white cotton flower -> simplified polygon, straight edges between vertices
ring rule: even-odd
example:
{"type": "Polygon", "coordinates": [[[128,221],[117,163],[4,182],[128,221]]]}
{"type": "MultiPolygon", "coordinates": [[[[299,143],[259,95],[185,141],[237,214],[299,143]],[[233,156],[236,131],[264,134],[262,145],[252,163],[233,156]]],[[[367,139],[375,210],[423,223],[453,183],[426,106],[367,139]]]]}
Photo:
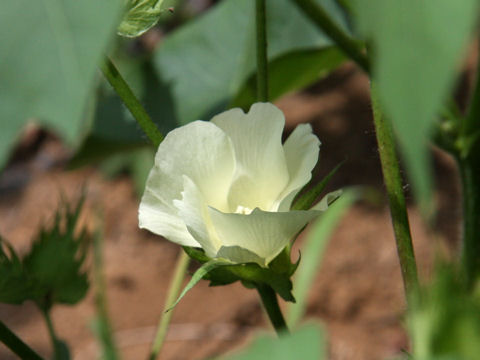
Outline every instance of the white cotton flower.
{"type": "Polygon", "coordinates": [[[281,138],[285,122],[283,113],[271,103],[255,103],[246,115],[241,109],[233,109],[215,116],[210,122],[196,121],[171,131],[158,148],[154,165],[150,172],[139,208],[139,226],[181,245],[203,248],[208,257],[226,259],[236,263],[255,262],[264,267],[279,254],[292,238],[312,219],[320,213],[316,210],[300,211],[290,211],[291,204],[296,194],[311,178],[311,172],[317,162],[320,142],[308,124],[299,125],[282,145],[281,138]]]}

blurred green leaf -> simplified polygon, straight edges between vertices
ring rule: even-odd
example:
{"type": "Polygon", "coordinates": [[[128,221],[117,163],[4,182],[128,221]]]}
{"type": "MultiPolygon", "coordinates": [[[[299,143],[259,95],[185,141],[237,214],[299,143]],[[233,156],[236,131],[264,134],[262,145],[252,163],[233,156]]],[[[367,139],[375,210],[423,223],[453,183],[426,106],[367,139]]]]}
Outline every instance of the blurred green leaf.
{"type": "Polygon", "coordinates": [[[0,237],[0,303],[16,304],[20,304],[29,298],[32,291],[32,285],[26,273],[20,260],[11,245],[0,237]]]}
{"type": "Polygon", "coordinates": [[[295,328],[303,315],[307,305],[308,295],[311,288],[316,273],[322,261],[324,252],[329,239],[333,231],[345,213],[353,204],[358,197],[358,192],[351,189],[343,192],[342,196],[332,204],[326,212],[319,217],[310,230],[302,248],[302,260],[294,279],[295,288],[293,292],[296,299],[296,304],[290,304],[288,314],[287,322],[291,328],[295,328]]]}
{"type": "Polygon", "coordinates": [[[75,304],[85,296],[89,285],[87,275],[83,268],[85,259],[88,239],[86,231],[82,230],[79,234],[75,234],[76,225],[83,203],[83,197],[72,210],[65,202],[56,215],[55,222],[51,228],[41,230],[30,251],[23,260],[23,265],[32,283],[34,290],[32,297],[41,308],[47,309],[56,303],[75,304]]]}
{"type": "Polygon", "coordinates": [[[478,0],[455,1],[447,0],[408,0],[396,1],[374,0],[353,0],[360,30],[372,41],[371,56],[373,64],[373,76],[378,86],[381,102],[388,117],[393,123],[404,154],[417,197],[425,210],[431,195],[431,168],[428,161],[427,140],[431,130],[431,125],[442,105],[455,78],[455,74],[478,15],[478,0]]]}
{"type": "MultiPolygon", "coordinates": [[[[272,99],[276,99],[288,92],[299,90],[309,85],[320,78],[327,75],[331,71],[338,67],[346,59],[342,53],[334,46],[330,46],[322,49],[317,49],[294,51],[281,56],[269,62],[269,94],[272,99]]],[[[240,107],[244,109],[248,109],[250,105],[256,101],[256,74],[252,74],[249,78],[241,87],[232,102],[231,107],[240,107]]]]}
{"type": "Polygon", "coordinates": [[[122,36],[131,37],[137,37],[144,33],[156,24],[158,21],[162,12],[162,8],[163,0],[126,0],[127,4],[126,7],[126,11],[118,28],[118,34],[122,36]]]}
{"type": "Polygon", "coordinates": [[[477,359],[480,352],[480,302],[478,296],[469,292],[455,268],[451,265],[443,264],[437,267],[431,283],[413,296],[413,306],[407,317],[409,330],[413,344],[413,358],[420,360],[433,360],[446,359],[464,360],[477,359]]]}
{"type": "Polygon", "coordinates": [[[326,345],[323,332],[317,325],[308,325],[290,334],[285,334],[278,338],[273,338],[264,336],[257,339],[248,349],[237,355],[222,357],[225,360],[263,360],[267,359],[284,360],[300,359],[303,360],[319,360],[326,359],[326,345]]]}
{"type": "Polygon", "coordinates": [[[27,120],[36,119],[42,124],[51,128],[72,144],[82,132],[82,117],[93,82],[97,64],[115,30],[122,6],[122,2],[115,0],[98,1],[94,0],[41,0],[37,1],[21,0],[3,0],[0,5],[0,79],[0,168],[4,165],[11,147],[15,142],[21,129],[27,120]]]}
{"type": "MultiPolygon", "coordinates": [[[[222,110],[238,96],[238,103],[242,105],[251,98],[251,86],[246,82],[255,74],[254,0],[224,0],[206,14],[175,31],[162,42],[155,52],[154,64],[160,78],[170,85],[174,101],[174,108],[180,125],[198,119],[207,119],[222,110]]],[[[267,27],[269,60],[279,59],[272,66],[274,70],[270,77],[273,87],[273,94],[277,96],[316,80],[323,70],[332,68],[340,60],[331,48],[332,42],[307,19],[300,12],[289,0],[267,0],[267,27]],[[295,59],[303,64],[297,67],[292,64],[295,59]]],[[[334,0],[318,0],[342,26],[346,27],[343,13],[334,0]]]]}

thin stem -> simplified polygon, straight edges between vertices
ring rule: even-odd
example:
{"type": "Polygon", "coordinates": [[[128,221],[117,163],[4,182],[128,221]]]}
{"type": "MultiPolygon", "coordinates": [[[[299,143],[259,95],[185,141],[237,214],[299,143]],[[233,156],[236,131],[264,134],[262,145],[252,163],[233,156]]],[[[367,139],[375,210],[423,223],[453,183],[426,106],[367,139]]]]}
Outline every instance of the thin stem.
{"type": "Polygon", "coordinates": [[[256,0],[256,45],[257,67],[257,100],[263,102],[267,102],[269,98],[268,81],[268,68],[267,45],[266,20],[266,0],[256,0]]]}
{"type": "Polygon", "coordinates": [[[110,59],[106,58],[102,64],[101,69],[105,77],[122,100],[147,136],[155,147],[159,145],[163,139],[163,136],[142,105],[110,59]]]}
{"type": "Polygon", "coordinates": [[[366,73],[370,73],[370,64],[367,56],[362,51],[362,49],[357,42],[348,35],[330,18],[328,14],[319,4],[319,3],[313,0],[293,0],[296,4],[312,22],[313,22],[329,37],[330,37],[343,52],[360,66],[366,73]]]}
{"type": "Polygon", "coordinates": [[[464,272],[467,286],[471,288],[474,284],[476,278],[480,273],[480,180],[480,160],[475,161],[470,158],[463,160],[459,160],[459,167],[462,184],[463,220],[463,238],[461,258],[461,262],[464,272]]]}
{"type": "Polygon", "coordinates": [[[61,342],[57,336],[56,334],[50,314],[50,309],[41,309],[43,315],[48,329],[49,336],[51,340],[52,346],[54,350],[54,359],[58,360],[62,358],[61,351],[61,342]]]}
{"type": "Polygon", "coordinates": [[[0,341],[21,359],[26,360],[44,360],[39,355],[19,338],[2,322],[0,320],[0,341]]]}
{"type": "Polygon", "coordinates": [[[94,273],[95,295],[95,303],[97,315],[95,330],[95,332],[101,344],[103,353],[102,358],[106,360],[114,360],[119,358],[114,339],[112,335],[112,328],[108,314],[107,296],[105,292],[106,284],[103,269],[103,260],[102,256],[103,252],[103,235],[100,230],[95,234],[93,243],[94,255],[94,273]]]}
{"type": "Polygon", "coordinates": [[[411,235],[405,199],[402,186],[402,180],[391,127],[383,116],[379,105],[375,87],[372,83],[371,90],[374,122],[384,181],[388,197],[393,228],[396,241],[397,249],[405,290],[408,298],[408,294],[418,286],[418,282],[417,269],[411,235]]]}
{"type": "Polygon", "coordinates": [[[479,53],[477,63],[477,68],[476,81],[474,91],[470,102],[470,106],[467,117],[465,119],[462,124],[461,130],[463,136],[469,135],[473,131],[480,131],[480,42],[478,43],[479,53]]]}
{"type": "Polygon", "coordinates": [[[171,308],[175,301],[178,297],[182,288],[182,285],[190,260],[189,256],[183,250],[178,257],[175,269],[167,295],[164,307],[164,311],[159,321],[156,333],[148,359],[151,360],[155,360],[159,355],[166,337],[167,332],[174,310],[166,311],[171,308]]]}
{"type": "Polygon", "coordinates": [[[283,333],[288,333],[288,328],[279,306],[276,293],[270,286],[262,284],[257,285],[257,290],[260,296],[263,305],[267,313],[271,323],[276,331],[279,336],[283,333]]]}

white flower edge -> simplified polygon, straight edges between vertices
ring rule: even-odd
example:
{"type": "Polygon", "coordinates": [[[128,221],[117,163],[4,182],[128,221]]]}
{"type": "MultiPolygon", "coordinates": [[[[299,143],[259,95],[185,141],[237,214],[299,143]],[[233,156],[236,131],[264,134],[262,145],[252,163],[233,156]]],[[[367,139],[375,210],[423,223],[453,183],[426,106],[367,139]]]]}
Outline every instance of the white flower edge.
{"type": "Polygon", "coordinates": [[[202,247],[210,258],[225,258],[236,263],[255,262],[264,267],[282,251],[295,234],[327,207],[325,202],[320,202],[314,209],[305,211],[289,211],[293,199],[298,192],[311,178],[311,172],[317,161],[320,142],[312,132],[310,125],[304,124],[297,127],[282,146],[281,137],[285,120],[280,110],[270,103],[259,103],[253,105],[248,114],[238,109],[232,109],[213,118],[212,122],[196,121],[171,131],[159,147],[155,159],[155,164],[149,175],[139,209],[139,225],[180,245],[202,247]],[[239,201],[254,209],[250,214],[237,214],[231,206],[239,201]],[[274,210],[267,212],[262,206],[274,210]],[[242,196],[247,191],[248,197],[242,196]]]}

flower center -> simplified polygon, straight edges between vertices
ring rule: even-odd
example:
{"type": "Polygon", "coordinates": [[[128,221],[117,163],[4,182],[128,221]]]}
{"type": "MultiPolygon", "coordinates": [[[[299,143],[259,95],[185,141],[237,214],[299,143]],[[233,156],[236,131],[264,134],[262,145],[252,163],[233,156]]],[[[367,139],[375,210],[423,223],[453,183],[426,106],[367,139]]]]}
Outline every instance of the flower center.
{"type": "Polygon", "coordinates": [[[241,214],[248,215],[252,212],[252,209],[239,205],[238,204],[236,211],[235,209],[235,213],[241,214]]]}

